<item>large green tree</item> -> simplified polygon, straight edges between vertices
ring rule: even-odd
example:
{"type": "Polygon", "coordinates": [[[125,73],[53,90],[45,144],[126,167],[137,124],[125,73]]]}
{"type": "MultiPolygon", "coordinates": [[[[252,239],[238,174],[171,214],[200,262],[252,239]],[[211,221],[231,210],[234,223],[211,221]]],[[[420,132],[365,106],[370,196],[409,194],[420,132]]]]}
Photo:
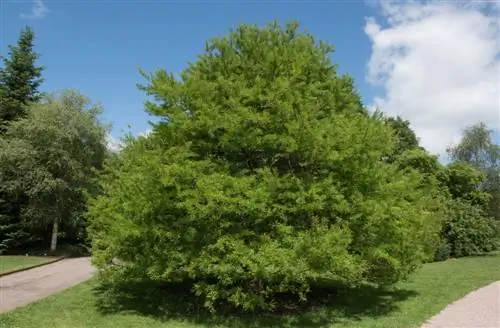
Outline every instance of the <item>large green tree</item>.
{"type": "Polygon", "coordinates": [[[43,81],[42,75],[43,67],[35,65],[39,55],[34,50],[34,41],[35,37],[34,32],[31,28],[27,27],[23,29],[16,45],[9,46],[10,50],[7,57],[3,57],[3,66],[0,70],[0,133],[8,123],[21,117],[25,116],[27,105],[31,103],[40,100],[41,95],[39,91],[39,87],[43,81]]]}
{"type": "Polygon", "coordinates": [[[381,160],[383,154],[391,153],[395,145],[394,134],[383,120],[368,116],[350,77],[338,74],[330,59],[332,47],[300,32],[294,23],[283,28],[275,23],[264,28],[244,24],[224,38],[215,39],[208,44],[205,52],[183,72],[180,80],[163,70],[148,76],[149,82],[143,89],[156,100],[147,104],[147,111],[163,119],[149,136],[128,144],[103,181],[103,194],[94,200],[89,213],[94,262],[110,280],[144,277],[157,281],[190,283],[194,292],[205,300],[205,306],[211,308],[223,300],[245,309],[273,307],[275,295],[283,292],[296,294],[304,300],[311,286],[321,284],[356,285],[365,280],[382,284],[395,282],[411,273],[421,262],[432,255],[440,224],[437,218],[439,204],[421,184],[421,174],[416,170],[403,171],[395,164],[381,160]],[[116,256],[125,266],[108,266],[116,256]]]}
{"type": "Polygon", "coordinates": [[[456,145],[448,149],[448,153],[453,161],[460,161],[468,163],[472,166],[484,173],[485,177],[482,186],[491,196],[489,214],[500,221],[500,146],[493,141],[493,131],[487,127],[485,123],[481,122],[464,128],[461,141],[456,145]]]}
{"type": "Polygon", "coordinates": [[[27,202],[22,212],[23,221],[30,226],[52,228],[50,251],[56,251],[58,233],[61,226],[70,227],[81,222],[86,202],[85,193],[95,189],[95,174],[102,166],[106,152],[106,129],[98,120],[101,109],[98,105],[94,105],[85,97],[74,91],[67,91],[60,94],[49,95],[40,102],[31,104],[27,116],[11,123],[0,141],[0,184],[3,191],[10,194],[21,193],[27,197],[27,202]]]}

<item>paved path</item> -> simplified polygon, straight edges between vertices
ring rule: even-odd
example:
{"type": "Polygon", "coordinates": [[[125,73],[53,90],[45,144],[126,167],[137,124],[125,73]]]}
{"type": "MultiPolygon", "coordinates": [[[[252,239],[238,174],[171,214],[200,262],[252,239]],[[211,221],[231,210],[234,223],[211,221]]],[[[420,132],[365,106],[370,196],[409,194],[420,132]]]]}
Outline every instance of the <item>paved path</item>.
{"type": "Polygon", "coordinates": [[[448,306],[440,313],[429,320],[422,328],[500,328],[500,281],[499,281],[479,289],[470,293],[463,298],[448,306]]]}
{"type": "Polygon", "coordinates": [[[0,313],[4,313],[18,307],[23,306],[35,301],[43,298],[90,279],[96,270],[91,266],[90,258],[75,258],[73,259],[67,259],[36,268],[5,276],[0,277],[0,313]]]}

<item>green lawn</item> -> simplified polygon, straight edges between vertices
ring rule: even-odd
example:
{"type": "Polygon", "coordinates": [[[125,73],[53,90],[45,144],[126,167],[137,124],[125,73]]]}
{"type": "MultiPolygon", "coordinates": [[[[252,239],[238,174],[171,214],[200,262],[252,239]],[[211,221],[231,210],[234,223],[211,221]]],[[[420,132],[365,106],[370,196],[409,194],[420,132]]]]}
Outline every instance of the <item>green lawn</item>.
{"type": "Polygon", "coordinates": [[[24,268],[33,266],[50,261],[54,260],[54,258],[50,257],[23,256],[0,256],[0,274],[24,268]]]}
{"type": "Polygon", "coordinates": [[[154,328],[167,327],[172,328],[235,327],[308,327],[395,328],[418,327],[428,318],[437,313],[448,304],[460,298],[470,291],[500,279],[500,253],[477,257],[427,264],[408,281],[397,285],[393,290],[385,291],[366,289],[345,293],[305,314],[282,317],[210,318],[192,313],[198,313],[195,309],[185,305],[174,295],[162,292],[163,298],[156,296],[146,288],[136,288],[142,292],[133,294],[123,294],[113,302],[100,302],[98,285],[96,281],[88,282],[39,302],[0,316],[0,327],[23,328],[90,328],[94,327],[105,328],[117,327],[124,328],[154,328]]]}

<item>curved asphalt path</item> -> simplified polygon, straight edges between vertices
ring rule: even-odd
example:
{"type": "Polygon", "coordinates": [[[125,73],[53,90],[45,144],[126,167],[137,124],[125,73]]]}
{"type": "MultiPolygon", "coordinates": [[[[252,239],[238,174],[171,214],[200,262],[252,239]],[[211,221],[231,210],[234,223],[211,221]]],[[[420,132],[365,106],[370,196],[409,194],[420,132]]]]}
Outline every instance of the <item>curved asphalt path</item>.
{"type": "Polygon", "coordinates": [[[4,313],[56,293],[90,279],[96,271],[92,266],[90,258],[87,257],[83,258],[76,258],[63,260],[36,268],[0,277],[0,313],[4,313]]]}
{"type": "Polygon", "coordinates": [[[428,320],[421,328],[500,328],[500,280],[470,293],[463,298],[447,306],[442,312],[428,320]]]}

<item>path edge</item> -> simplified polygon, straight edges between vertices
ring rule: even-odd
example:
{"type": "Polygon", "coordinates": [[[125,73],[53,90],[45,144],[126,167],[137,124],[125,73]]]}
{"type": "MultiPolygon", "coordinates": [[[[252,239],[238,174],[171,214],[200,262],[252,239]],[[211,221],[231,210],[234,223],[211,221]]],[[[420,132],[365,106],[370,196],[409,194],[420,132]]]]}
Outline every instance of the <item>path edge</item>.
{"type": "Polygon", "coordinates": [[[32,266],[17,269],[3,273],[0,273],[0,278],[3,277],[13,274],[25,271],[36,268],[51,264],[57,262],[58,262],[66,258],[65,256],[58,256],[60,257],[56,257],[52,260],[45,262],[32,266]]]}
{"type": "MultiPolygon", "coordinates": [[[[448,304],[442,309],[436,313],[425,320],[419,327],[420,328],[431,328],[433,324],[433,319],[438,316],[442,314],[444,312],[470,295],[481,290],[489,287],[500,282],[500,280],[496,280],[496,281],[491,282],[483,286],[475,288],[476,289],[471,290],[461,297],[452,302],[448,304]]],[[[484,327],[487,328],[489,327],[484,327]]]]}

